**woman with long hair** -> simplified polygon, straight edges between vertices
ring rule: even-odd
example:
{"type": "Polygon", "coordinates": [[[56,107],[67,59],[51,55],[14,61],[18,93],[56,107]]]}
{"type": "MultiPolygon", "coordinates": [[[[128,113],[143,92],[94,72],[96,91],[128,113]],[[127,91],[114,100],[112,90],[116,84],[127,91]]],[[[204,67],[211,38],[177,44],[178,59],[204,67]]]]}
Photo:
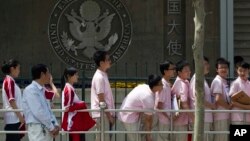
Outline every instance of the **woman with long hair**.
{"type": "MultiPolygon", "coordinates": [[[[84,131],[88,130],[92,127],[94,126],[95,122],[90,116],[88,112],[78,112],[75,110],[87,109],[85,102],[80,100],[76,93],[74,88],[73,85],[74,84],[78,82],[78,72],[75,68],[71,67],[67,68],[66,68],[62,77],[62,108],[64,112],[62,116],[62,129],[65,131],[84,131]]],[[[71,141],[85,141],[85,134],[70,134],[69,139],[71,141]]]]}
{"type": "MultiPolygon", "coordinates": [[[[20,109],[21,109],[22,102],[22,98],[21,91],[18,85],[16,84],[14,79],[18,77],[20,72],[20,65],[18,61],[14,59],[12,59],[7,62],[5,62],[2,66],[2,71],[5,75],[5,77],[3,81],[2,92],[3,109],[7,110],[20,109]]],[[[5,125],[4,130],[7,131],[17,131],[21,129],[21,127],[25,127],[24,126],[25,121],[22,112],[18,111],[17,111],[13,112],[5,112],[4,115],[4,119],[5,125]]],[[[8,134],[7,132],[6,137],[6,141],[20,141],[22,137],[22,134],[8,134]]]]}

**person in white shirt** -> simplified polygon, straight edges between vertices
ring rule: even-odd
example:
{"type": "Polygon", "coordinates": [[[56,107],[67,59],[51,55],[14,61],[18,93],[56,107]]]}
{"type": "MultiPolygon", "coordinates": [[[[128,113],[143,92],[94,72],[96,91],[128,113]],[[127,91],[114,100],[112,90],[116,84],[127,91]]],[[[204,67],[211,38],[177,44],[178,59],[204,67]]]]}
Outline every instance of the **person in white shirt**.
{"type": "MultiPolygon", "coordinates": [[[[248,63],[243,61],[244,62],[239,62],[236,67],[237,75],[238,73],[238,78],[232,82],[230,89],[229,94],[230,97],[236,93],[240,91],[245,91],[243,92],[247,94],[246,95],[250,96],[250,81],[247,79],[249,78],[250,66],[248,63]]],[[[231,115],[231,124],[238,125],[242,125],[246,124],[246,125],[250,124],[250,113],[244,113],[232,112],[231,115]]],[[[233,110],[250,110],[250,105],[240,103],[232,100],[231,102],[233,105],[233,110]]]]}
{"type": "Polygon", "coordinates": [[[24,115],[28,130],[28,135],[29,141],[52,141],[54,137],[58,135],[59,133],[59,128],[58,123],[55,116],[52,112],[50,106],[47,102],[45,96],[45,89],[44,85],[50,82],[51,75],[46,65],[42,64],[38,64],[34,66],[33,66],[31,71],[32,73],[32,83],[25,88],[23,92],[23,100],[22,102],[24,115]]]}
{"type": "MultiPolygon", "coordinates": [[[[216,107],[217,106],[213,103],[212,102],[211,91],[209,86],[205,78],[204,80],[204,105],[206,110],[214,110],[216,107]]],[[[190,81],[190,105],[191,109],[195,109],[196,99],[196,94],[195,87],[196,81],[195,83],[196,75],[197,74],[194,74],[190,81]]],[[[205,112],[204,119],[204,130],[207,131],[212,131],[213,129],[213,113],[209,112],[205,112]]],[[[210,67],[208,58],[204,56],[203,59],[204,75],[206,75],[209,73],[209,69],[210,67]]],[[[203,141],[213,141],[213,134],[205,134],[204,137],[203,141]]]]}
{"type": "MultiPolygon", "coordinates": [[[[110,85],[108,78],[107,70],[111,67],[111,61],[107,52],[105,51],[98,51],[94,54],[93,58],[98,68],[97,69],[92,79],[91,90],[91,109],[100,109],[99,105],[101,101],[102,102],[106,103],[106,108],[109,109],[115,109],[112,91],[110,85]]],[[[115,113],[111,112],[105,112],[105,126],[104,128],[107,132],[114,125],[115,121],[115,113]]],[[[92,116],[96,121],[96,130],[100,132],[100,112],[92,112],[92,116]]],[[[105,135],[105,141],[110,141],[110,135],[106,134],[105,135]]],[[[96,134],[96,141],[100,141],[100,133],[96,134]]]]}
{"type": "MultiPolygon", "coordinates": [[[[218,58],[216,62],[216,68],[217,74],[215,78],[213,80],[211,84],[211,91],[213,98],[214,96],[214,101],[216,105],[216,109],[219,110],[229,110],[232,108],[232,104],[230,103],[229,94],[229,86],[226,79],[228,75],[229,71],[229,62],[223,58],[218,58]]],[[[214,113],[214,131],[227,131],[229,130],[230,114],[231,113],[224,113],[220,112],[218,113],[214,113]]],[[[214,141],[228,141],[228,135],[226,134],[215,134],[214,137],[214,141]]]]}
{"type": "MultiPolygon", "coordinates": [[[[164,63],[160,64],[160,71],[162,75],[162,79],[163,89],[160,93],[156,93],[155,99],[156,109],[165,110],[170,110],[172,109],[171,98],[172,100],[171,89],[171,85],[170,80],[173,76],[174,78],[175,70],[175,65],[170,61],[165,61],[164,63]]],[[[171,120],[170,122],[171,117],[171,113],[169,112],[158,112],[157,115],[159,121],[158,122],[158,127],[159,131],[169,131],[171,130],[170,126],[171,120]]],[[[157,141],[170,141],[170,134],[163,133],[159,133],[158,135],[157,133],[157,141]]]]}
{"type": "MultiPolygon", "coordinates": [[[[190,97],[189,93],[190,91],[190,87],[189,80],[191,72],[190,68],[190,64],[185,60],[182,60],[176,63],[176,69],[177,77],[171,89],[172,94],[177,97],[178,103],[179,108],[182,110],[190,110],[190,97]]],[[[190,112],[180,112],[176,119],[174,121],[174,131],[188,131],[189,129],[189,125],[190,121],[194,121],[194,114],[190,112]]],[[[173,141],[186,141],[188,137],[188,135],[186,134],[174,134],[173,137],[173,141]]]]}
{"type": "MultiPolygon", "coordinates": [[[[2,89],[2,93],[3,109],[9,110],[16,109],[20,109],[22,108],[21,101],[22,100],[21,91],[19,87],[15,82],[14,78],[16,78],[19,76],[20,70],[20,65],[18,61],[13,59],[12,59],[7,62],[3,64],[2,68],[1,68],[3,73],[6,75],[4,79],[2,89]]],[[[24,122],[25,122],[23,117],[22,112],[16,111],[18,112],[5,112],[4,115],[4,119],[5,125],[4,130],[7,131],[17,131],[23,126],[24,122]]],[[[20,141],[21,139],[21,135],[19,134],[6,134],[6,140],[4,141],[20,141]]]]}
{"type": "MultiPolygon", "coordinates": [[[[162,80],[161,82],[161,77],[157,75],[149,75],[148,80],[148,84],[145,84],[139,85],[132,90],[126,97],[123,101],[120,109],[123,110],[129,110],[133,109],[140,110],[146,109],[144,110],[153,110],[155,106],[155,95],[156,93],[161,91],[163,87],[162,80]]],[[[143,125],[144,128],[142,130],[148,131],[152,131],[153,112],[129,112],[123,111],[125,112],[119,112],[118,119],[122,122],[124,126],[127,131],[137,131],[141,130],[139,125],[143,125]]],[[[142,141],[141,137],[144,137],[144,135],[140,136],[139,134],[133,134],[135,133],[131,134],[127,134],[130,141],[142,141]]],[[[152,141],[152,137],[151,134],[146,134],[146,141],[152,141]]]]}

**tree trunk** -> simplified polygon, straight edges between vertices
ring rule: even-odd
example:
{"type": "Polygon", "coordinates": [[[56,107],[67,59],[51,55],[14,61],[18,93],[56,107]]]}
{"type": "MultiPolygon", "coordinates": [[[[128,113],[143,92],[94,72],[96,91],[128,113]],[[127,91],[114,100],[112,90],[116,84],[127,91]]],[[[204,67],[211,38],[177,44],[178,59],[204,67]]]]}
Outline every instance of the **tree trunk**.
{"type": "Polygon", "coordinates": [[[203,58],[203,54],[204,36],[204,32],[205,26],[204,28],[205,17],[204,4],[204,0],[193,0],[193,4],[195,12],[194,22],[195,28],[194,40],[193,49],[193,53],[195,65],[195,75],[196,73],[195,86],[196,98],[195,115],[194,134],[193,139],[194,137],[194,141],[203,141],[204,133],[204,77],[203,58]]]}

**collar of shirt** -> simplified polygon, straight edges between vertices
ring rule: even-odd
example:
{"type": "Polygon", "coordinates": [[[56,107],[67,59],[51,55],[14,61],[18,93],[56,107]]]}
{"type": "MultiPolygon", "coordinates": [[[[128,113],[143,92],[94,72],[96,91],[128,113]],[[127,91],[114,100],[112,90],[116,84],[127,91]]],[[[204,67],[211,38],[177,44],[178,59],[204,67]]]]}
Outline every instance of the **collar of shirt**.
{"type": "Polygon", "coordinates": [[[215,76],[223,82],[223,83],[227,85],[227,80],[223,78],[219,75],[215,76]]]}
{"type": "Polygon", "coordinates": [[[136,87],[140,86],[141,88],[145,87],[143,88],[150,93],[150,94],[154,96],[154,93],[150,88],[148,84],[142,84],[140,85],[139,85],[136,87]]]}
{"type": "Polygon", "coordinates": [[[162,79],[163,86],[170,87],[171,87],[171,85],[168,81],[163,78],[162,79]]]}
{"type": "Polygon", "coordinates": [[[236,79],[240,79],[239,80],[242,84],[246,84],[249,83],[249,80],[244,80],[239,77],[236,79]]]}
{"type": "Polygon", "coordinates": [[[107,73],[103,71],[102,71],[99,69],[97,69],[96,72],[101,74],[105,76],[107,76],[107,73]]]}
{"type": "Polygon", "coordinates": [[[64,84],[69,87],[73,90],[75,91],[74,87],[69,83],[64,84]]]}
{"type": "Polygon", "coordinates": [[[182,79],[178,76],[177,76],[176,80],[178,80],[182,81],[187,84],[189,84],[189,82],[186,78],[186,80],[182,79]]]}
{"type": "Polygon", "coordinates": [[[38,88],[38,89],[42,91],[43,89],[44,91],[44,87],[42,86],[37,82],[33,80],[32,83],[32,84],[38,88]]]}

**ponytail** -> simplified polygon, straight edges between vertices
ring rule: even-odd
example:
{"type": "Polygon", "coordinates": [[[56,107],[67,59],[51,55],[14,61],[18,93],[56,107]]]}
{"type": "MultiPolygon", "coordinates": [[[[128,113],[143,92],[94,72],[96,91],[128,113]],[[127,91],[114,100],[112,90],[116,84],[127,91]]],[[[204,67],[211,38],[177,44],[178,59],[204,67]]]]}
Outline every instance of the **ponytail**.
{"type": "Polygon", "coordinates": [[[11,67],[12,67],[16,68],[19,64],[19,62],[18,61],[14,59],[10,59],[8,62],[4,61],[2,67],[1,68],[2,72],[6,75],[6,74],[10,74],[11,72],[11,67]]]}
{"type": "Polygon", "coordinates": [[[64,73],[61,78],[61,90],[63,91],[65,84],[68,80],[68,78],[74,75],[78,72],[76,68],[72,67],[68,67],[70,68],[66,68],[64,71],[64,73]]]}

